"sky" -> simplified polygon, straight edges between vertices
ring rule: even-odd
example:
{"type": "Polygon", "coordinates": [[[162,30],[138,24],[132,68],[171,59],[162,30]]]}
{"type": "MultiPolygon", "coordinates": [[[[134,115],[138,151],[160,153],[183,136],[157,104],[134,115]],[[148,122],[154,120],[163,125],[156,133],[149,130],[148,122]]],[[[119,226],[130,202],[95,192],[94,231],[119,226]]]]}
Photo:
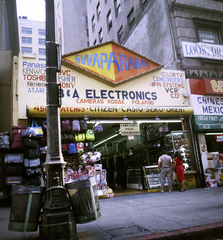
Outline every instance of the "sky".
{"type": "Polygon", "coordinates": [[[45,21],[45,0],[16,0],[17,6],[17,16],[27,16],[28,20],[43,21],[45,21]]]}

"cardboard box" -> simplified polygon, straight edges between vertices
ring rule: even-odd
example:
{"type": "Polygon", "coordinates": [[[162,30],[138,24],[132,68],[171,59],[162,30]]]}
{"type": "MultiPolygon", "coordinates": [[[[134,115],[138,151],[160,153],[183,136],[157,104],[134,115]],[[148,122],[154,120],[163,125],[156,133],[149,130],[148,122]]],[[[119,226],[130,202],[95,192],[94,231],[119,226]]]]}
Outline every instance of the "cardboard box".
{"type": "Polygon", "coordinates": [[[210,180],[206,180],[206,186],[209,188],[213,188],[219,186],[217,184],[217,180],[216,179],[212,179],[210,180]]]}

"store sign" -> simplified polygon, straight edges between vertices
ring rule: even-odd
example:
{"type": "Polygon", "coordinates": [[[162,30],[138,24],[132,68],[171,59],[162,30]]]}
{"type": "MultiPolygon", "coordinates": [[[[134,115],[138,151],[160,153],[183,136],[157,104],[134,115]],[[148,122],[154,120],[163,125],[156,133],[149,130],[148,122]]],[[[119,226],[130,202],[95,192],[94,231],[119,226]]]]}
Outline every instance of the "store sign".
{"type": "Polygon", "coordinates": [[[137,124],[120,124],[120,129],[122,137],[123,136],[128,136],[141,135],[139,125],[137,124]]]}
{"type": "Polygon", "coordinates": [[[223,142],[223,135],[215,135],[216,142],[223,142]]]}
{"type": "Polygon", "coordinates": [[[211,79],[203,78],[205,79],[201,79],[200,82],[201,93],[204,95],[208,95],[206,94],[213,95],[222,95],[223,97],[223,80],[219,80],[211,79]]]}
{"type": "Polygon", "coordinates": [[[213,130],[223,130],[223,124],[197,124],[196,123],[195,128],[197,131],[200,131],[204,130],[202,131],[213,130]]]}
{"type": "Polygon", "coordinates": [[[211,44],[209,44],[201,42],[193,43],[195,42],[188,42],[182,41],[183,56],[185,57],[194,58],[205,58],[219,60],[223,60],[223,45],[211,44]]]}
{"type": "Polygon", "coordinates": [[[113,83],[119,83],[130,78],[137,76],[155,69],[160,69],[161,65],[136,53],[133,52],[124,47],[113,42],[107,42],[109,43],[102,44],[96,47],[89,48],[88,50],[80,51],[75,53],[67,54],[63,56],[63,60],[73,65],[83,69],[97,76],[108,80],[113,83]]]}

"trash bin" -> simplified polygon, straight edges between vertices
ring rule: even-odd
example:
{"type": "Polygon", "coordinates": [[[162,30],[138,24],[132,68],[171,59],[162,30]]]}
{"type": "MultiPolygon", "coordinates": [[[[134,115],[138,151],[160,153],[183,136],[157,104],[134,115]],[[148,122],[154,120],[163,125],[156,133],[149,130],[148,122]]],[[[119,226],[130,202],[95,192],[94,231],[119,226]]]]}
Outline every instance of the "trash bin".
{"type": "Polygon", "coordinates": [[[40,214],[43,197],[44,192],[44,188],[39,186],[31,185],[12,185],[12,197],[10,215],[10,219],[9,223],[8,230],[12,231],[23,232],[30,232],[37,231],[38,226],[39,222],[39,216],[40,214]]]}
{"type": "Polygon", "coordinates": [[[87,223],[98,219],[101,215],[99,201],[96,184],[95,177],[89,177],[89,178],[82,180],[75,180],[71,182],[65,184],[66,188],[67,188],[69,197],[70,199],[76,222],[77,223],[81,224],[83,223],[87,223]]]}

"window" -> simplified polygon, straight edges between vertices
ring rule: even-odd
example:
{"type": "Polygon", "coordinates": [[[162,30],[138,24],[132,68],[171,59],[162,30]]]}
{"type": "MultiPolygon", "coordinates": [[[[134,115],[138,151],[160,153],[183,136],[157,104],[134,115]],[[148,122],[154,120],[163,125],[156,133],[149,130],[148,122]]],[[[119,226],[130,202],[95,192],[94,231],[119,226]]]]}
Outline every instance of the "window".
{"type": "Polygon", "coordinates": [[[95,16],[93,14],[92,21],[92,32],[94,32],[95,26],[95,16]]]}
{"type": "Polygon", "coordinates": [[[117,35],[118,41],[118,43],[122,43],[123,39],[123,26],[121,26],[121,27],[118,31],[117,35]]]}
{"type": "Polygon", "coordinates": [[[32,54],[32,48],[30,47],[22,47],[22,53],[27,53],[32,54]]]}
{"type": "Polygon", "coordinates": [[[149,1],[147,0],[141,0],[142,7],[145,8],[147,7],[145,6],[147,6],[149,1]]]}
{"type": "Polygon", "coordinates": [[[86,29],[86,36],[89,37],[89,31],[90,30],[86,29]]]}
{"type": "Polygon", "coordinates": [[[97,43],[97,41],[96,38],[93,44],[94,45],[98,44],[97,43]]]}
{"type": "Polygon", "coordinates": [[[102,28],[101,28],[99,32],[99,43],[102,43],[103,39],[102,28]]]}
{"type": "Polygon", "coordinates": [[[135,18],[134,9],[133,7],[127,17],[128,21],[128,24],[130,28],[131,30],[132,28],[133,27],[135,23],[135,18]]]}
{"type": "Polygon", "coordinates": [[[40,48],[39,49],[39,55],[46,55],[46,49],[40,48]]]}
{"type": "Polygon", "coordinates": [[[45,37],[45,29],[38,29],[38,34],[40,35],[44,35],[45,37]]]}
{"type": "Polygon", "coordinates": [[[45,45],[46,42],[45,39],[39,38],[38,41],[39,41],[39,45],[45,45]]]}
{"type": "Polygon", "coordinates": [[[105,0],[105,5],[107,2],[107,0],[105,0]]]}
{"type": "Polygon", "coordinates": [[[201,42],[213,44],[222,44],[222,40],[221,35],[222,34],[221,29],[221,23],[219,22],[206,20],[202,19],[194,18],[194,22],[196,29],[199,43],[200,42],[201,42]]]}
{"type": "Polygon", "coordinates": [[[46,59],[44,58],[39,58],[40,61],[46,61],[46,59]]]}
{"type": "Polygon", "coordinates": [[[121,7],[120,0],[114,0],[115,11],[115,15],[116,17],[120,14],[121,10],[121,7]]]}
{"type": "Polygon", "coordinates": [[[97,20],[99,20],[101,12],[100,7],[100,2],[98,2],[98,4],[96,8],[97,16],[97,20]]]}
{"type": "Polygon", "coordinates": [[[112,27],[112,22],[111,11],[110,9],[107,15],[107,22],[108,30],[109,32],[112,27]]]}
{"type": "Polygon", "coordinates": [[[32,34],[32,28],[22,27],[22,33],[27,34],[32,34]]]}
{"type": "Polygon", "coordinates": [[[32,44],[32,38],[30,37],[22,37],[22,43],[25,44],[32,44]]]}

